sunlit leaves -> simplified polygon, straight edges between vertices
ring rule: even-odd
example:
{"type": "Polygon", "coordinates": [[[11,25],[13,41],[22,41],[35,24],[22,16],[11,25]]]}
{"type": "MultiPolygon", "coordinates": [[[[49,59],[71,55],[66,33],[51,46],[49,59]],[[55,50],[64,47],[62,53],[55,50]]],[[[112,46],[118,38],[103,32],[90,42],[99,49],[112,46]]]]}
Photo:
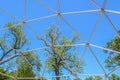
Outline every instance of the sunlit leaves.
{"type": "MultiPolygon", "coordinates": [[[[111,69],[119,65],[120,65],[120,54],[115,53],[113,54],[114,53],[110,54],[106,60],[105,59],[106,65],[106,67],[109,69],[111,69]]],[[[112,39],[113,40],[108,41],[105,47],[108,48],[113,49],[111,50],[119,51],[120,53],[120,38],[117,36],[112,39]]],[[[119,32],[120,34],[120,31],[118,31],[119,32]]]]}

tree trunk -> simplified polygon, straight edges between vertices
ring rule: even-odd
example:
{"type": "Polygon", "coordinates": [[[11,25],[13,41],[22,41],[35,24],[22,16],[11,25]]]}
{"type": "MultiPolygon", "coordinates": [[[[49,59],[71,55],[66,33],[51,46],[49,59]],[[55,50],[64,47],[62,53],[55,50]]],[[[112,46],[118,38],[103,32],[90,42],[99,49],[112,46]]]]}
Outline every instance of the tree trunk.
{"type": "Polygon", "coordinates": [[[60,76],[59,78],[60,75],[59,70],[55,70],[55,73],[57,77],[56,76],[56,80],[60,80],[60,76]]]}

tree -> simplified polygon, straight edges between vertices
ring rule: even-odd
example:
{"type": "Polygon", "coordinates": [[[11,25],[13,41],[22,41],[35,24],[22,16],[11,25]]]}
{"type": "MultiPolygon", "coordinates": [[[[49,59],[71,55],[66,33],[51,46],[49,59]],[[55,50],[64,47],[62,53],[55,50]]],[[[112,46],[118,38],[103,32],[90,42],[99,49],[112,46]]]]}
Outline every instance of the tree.
{"type": "MultiPolygon", "coordinates": [[[[0,39],[0,49],[1,53],[0,56],[1,54],[0,60],[0,64],[2,64],[9,61],[10,60],[14,59],[15,58],[16,58],[16,62],[18,66],[18,77],[34,77],[36,76],[31,66],[29,65],[31,64],[35,69],[36,67],[39,72],[40,70],[41,64],[40,62],[39,55],[38,55],[34,52],[22,52],[20,51],[22,47],[23,49],[25,44],[26,45],[28,41],[28,40],[23,31],[22,30],[22,26],[20,25],[14,25],[14,23],[10,22],[8,22],[5,26],[5,28],[9,28],[7,29],[9,30],[2,34],[2,35],[0,39]],[[27,58],[28,62],[26,60],[27,58]],[[30,64],[28,64],[29,61],[30,64]],[[18,52],[19,50],[19,54],[18,52]]],[[[16,75],[14,70],[13,73],[15,75],[16,75]]]]}
{"type": "Polygon", "coordinates": [[[18,63],[18,69],[17,70],[18,70],[18,77],[34,77],[38,75],[35,75],[35,73],[33,72],[33,67],[36,68],[38,72],[40,71],[40,67],[41,67],[40,59],[39,59],[39,55],[36,54],[34,52],[26,52],[26,53],[24,53],[24,56],[22,56],[18,58],[17,63],[18,63]],[[29,61],[29,63],[31,63],[29,64],[27,62],[24,58],[26,58],[29,61]],[[30,64],[32,64],[30,65],[30,64]]]}
{"type": "Polygon", "coordinates": [[[20,55],[18,53],[17,55],[17,50],[20,50],[20,48],[24,47],[25,43],[26,45],[27,39],[25,35],[22,30],[21,25],[15,25],[11,22],[8,22],[5,26],[4,28],[8,28],[8,32],[7,30],[6,32],[1,35],[3,36],[0,36],[0,52],[1,50],[0,64],[2,64],[9,61],[10,60],[20,55]]]}
{"type": "MultiPolygon", "coordinates": [[[[5,73],[3,74],[11,75],[13,73],[11,72],[10,72],[6,70],[5,71],[3,67],[0,67],[0,72],[5,73]]],[[[12,80],[12,78],[8,77],[5,76],[0,74],[0,80],[12,80]]]]}
{"type": "Polygon", "coordinates": [[[82,80],[80,78],[76,78],[73,80],[82,80]]]}
{"type": "Polygon", "coordinates": [[[84,80],[93,80],[93,77],[89,77],[84,80]]]}
{"type": "MultiPolygon", "coordinates": [[[[50,54],[49,58],[47,62],[48,67],[47,65],[47,67],[49,70],[54,72],[55,76],[60,76],[62,73],[62,69],[66,69],[67,70],[71,72],[69,73],[73,73],[68,69],[68,67],[64,66],[67,64],[63,61],[66,61],[68,66],[73,70],[78,70],[78,72],[81,72],[82,71],[82,67],[81,63],[79,67],[79,60],[76,54],[76,50],[72,49],[74,47],[68,46],[61,46],[63,47],[59,46],[54,46],[57,45],[70,45],[74,44],[77,38],[75,37],[71,38],[73,39],[67,39],[64,35],[63,37],[59,31],[56,31],[56,27],[54,26],[48,28],[46,33],[44,37],[46,39],[41,39],[44,43],[44,45],[49,47],[50,46],[52,47],[49,49],[45,49],[45,50],[49,56],[49,54],[50,54]]],[[[60,77],[56,77],[56,80],[60,80],[60,77]]]]}
{"type": "Polygon", "coordinates": [[[103,79],[99,76],[94,76],[96,77],[89,77],[84,80],[101,80],[103,79]]]}
{"type": "MultiPolygon", "coordinates": [[[[105,59],[106,66],[107,68],[111,70],[111,69],[115,68],[115,67],[120,65],[120,54],[116,54],[118,53],[114,54],[110,52],[109,51],[110,54],[106,60],[105,59]]],[[[108,41],[105,47],[113,50],[118,51],[120,52],[120,38],[116,36],[116,38],[115,36],[112,40],[108,41]]],[[[117,32],[120,33],[120,31],[117,32]]],[[[107,52],[107,51],[106,50],[106,52],[107,52]]]]}
{"type": "Polygon", "coordinates": [[[120,76],[115,75],[117,74],[112,74],[109,78],[109,80],[120,80],[120,76]]]}

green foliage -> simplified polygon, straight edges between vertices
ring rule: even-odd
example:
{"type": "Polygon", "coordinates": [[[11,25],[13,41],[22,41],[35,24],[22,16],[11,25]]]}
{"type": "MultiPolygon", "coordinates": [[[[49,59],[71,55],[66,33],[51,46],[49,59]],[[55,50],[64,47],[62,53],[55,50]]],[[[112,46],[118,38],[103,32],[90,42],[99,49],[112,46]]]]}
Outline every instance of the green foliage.
{"type": "Polygon", "coordinates": [[[109,78],[109,80],[120,80],[120,76],[115,75],[117,74],[112,74],[109,78]]]}
{"type": "MultiPolygon", "coordinates": [[[[66,65],[64,61],[66,61],[66,62],[70,67],[72,70],[77,70],[78,72],[82,72],[82,67],[81,62],[79,67],[79,63],[78,58],[76,54],[76,50],[71,46],[59,46],[60,45],[70,45],[74,44],[77,38],[74,36],[70,39],[69,39],[66,37],[61,35],[61,33],[57,30],[56,32],[56,28],[53,24],[53,26],[48,28],[46,33],[44,37],[45,37],[46,40],[41,39],[43,40],[41,41],[43,41],[45,46],[51,46],[51,48],[49,49],[45,49],[48,55],[50,54],[49,59],[47,61],[47,67],[49,70],[54,72],[56,76],[58,76],[62,74],[62,70],[65,69],[69,71],[71,71],[64,65],[66,65]],[[51,45],[52,43],[52,47],[51,45]],[[58,46],[56,46],[57,44],[58,46]]],[[[56,80],[60,80],[59,76],[57,79],[56,77],[56,80]]]]}
{"type": "MultiPolygon", "coordinates": [[[[11,75],[12,73],[6,70],[5,71],[3,67],[0,67],[0,72],[1,72],[7,75],[11,75]]],[[[14,80],[12,78],[8,77],[5,76],[0,74],[0,80],[14,80]]]]}
{"type": "MultiPolygon", "coordinates": [[[[28,41],[24,33],[23,34],[22,26],[20,25],[15,25],[14,23],[10,22],[8,22],[5,26],[5,28],[8,28],[6,32],[1,35],[3,36],[0,36],[0,48],[1,54],[0,61],[1,61],[5,58],[10,56],[14,54],[16,54],[16,53],[13,49],[19,50],[24,47],[24,46],[28,41]]],[[[17,57],[15,56],[16,57],[11,57],[13,58],[17,57]]]]}
{"type": "Polygon", "coordinates": [[[82,80],[80,78],[76,78],[73,80],[82,80]]]}
{"type": "Polygon", "coordinates": [[[26,44],[27,40],[26,35],[25,37],[24,33],[22,29],[22,26],[20,25],[15,25],[11,22],[9,22],[4,26],[8,28],[9,28],[9,34],[12,34],[7,36],[9,37],[10,35],[12,39],[11,43],[12,41],[12,45],[14,49],[20,49],[20,47],[22,47],[26,44]],[[22,45],[21,46],[21,44],[22,44],[22,45]]]}
{"type": "MultiPolygon", "coordinates": [[[[5,26],[5,28],[8,28],[6,32],[1,35],[3,36],[0,36],[0,50],[1,52],[0,61],[4,60],[4,59],[14,55],[15,54],[17,54],[17,51],[12,50],[15,49],[19,51],[22,47],[23,49],[25,44],[26,45],[28,41],[28,39],[25,35],[22,29],[22,26],[20,25],[15,25],[14,23],[10,22],[8,22],[5,26]],[[9,46],[11,47],[8,47],[9,46]]],[[[25,59],[26,58],[31,65],[39,71],[40,71],[40,67],[42,66],[40,62],[39,55],[38,55],[34,52],[26,52],[21,54],[23,54],[23,56],[19,56],[21,55],[13,57],[7,61],[11,60],[16,57],[16,62],[18,66],[18,75],[16,76],[20,77],[34,77],[36,76],[34,72],[32,67],[29,65],[25,59]]],[[[13,74],[15,77],[16,75],[16,70],[13,70],[12,73],[9,74],[13,74]]],[[[9,73],[8,70],[7,73],[9,73]]],[[[3,72],[5,71],[0,71],[3,72]]],[[[8,80],[10,80],[9,78],[8,80]]]]}
{"type": "Polygon", "coordinates": [[[26,62],[22,62],[22,64],[21,62],[18,68],[18,77],[35,77],[35,75],[33,71],[32,72],[32,67],[27,63],[26,62]]]}
{"type": "Polygon", "coordinates": [[[85,79],[87,80],[93,80],[93,77],[89,77],[87,78],[85,79]]]}
{"type": "MultiPolygon", "coordinates": [[[[112,54],[114,53],[109,52],[110,54],[106,60],[105,59],[106,67],[111,70],[112,69],[117,66],[120,65],[120,54],[116,54],[118,53],[112,54]]],[[[119,51],[120,53],[120,38],[116,36],[116,38],[115,36],[112,40],[108,41],[105,47],[108,48],[113,49],[111,50],[119,51]]],[[[120,34],[120,31],[119,32],[120,34]]],[[[106,50],[106,52],[107,52],[107,51],[106,50]]]]}
{"type": "Polygon", "coordinates": [[[31,64],[35,69],[36,67],[39,72],[40,70],[41,65],[42,66],[40,62],[39,55],[38,55],[33,52],[28,52],[23,54],[25,55],[20,57],[19,57],[17,61],[18,65],[18,77],[35,77],[36,76],[34,72],[33,73],[33,68],[29,65],[31,64]],[[30,64],[27,63],[25,59],[26,58],[29,62],[30,64]]]}
{"type": "Polygon", "coordinates": [[[84,80],[101,80],[103,79],[99,76],[94,76],[96,77],[89,77],[84,80]]]}

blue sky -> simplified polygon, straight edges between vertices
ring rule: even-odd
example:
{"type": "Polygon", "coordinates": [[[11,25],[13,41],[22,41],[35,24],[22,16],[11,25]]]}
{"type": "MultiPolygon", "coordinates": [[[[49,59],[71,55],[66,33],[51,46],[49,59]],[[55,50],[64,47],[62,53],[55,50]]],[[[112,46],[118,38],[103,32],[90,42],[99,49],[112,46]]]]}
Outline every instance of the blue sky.
{"type": "MultiPolygon", "coordinates": [[[[93,13],[75,14],[67,15],[63,15],[64,19],[66,19],[78,33],[80,33],[82,37],[83,38],[87,41],[95,24],[98,18],[99,14],[99,12],[91,12],[93,13]]],[[[0,27],[1,29],[4,25],[5,24],[10,21],[17,23],[19,22],[1,10],[1,8],[5,9],[6,10],[15,16],[22,20],[23,20],[24,6],[24,0],[14,0],[10,1],[6,0],[2,0],[0,3],[0,27]]],[[[99,23],[97,27],[94,35],[90,43],[100,46],[104,46],[106,43],[108,41],[114,37],[116,36],[116,34],[107,20],[103,14],[102,16],[99,23]]],[[[70,12],[82,11],[89,10],[94,10],[98,9],[95,5],[90,2],[90,0],[64,0],[60,0],[60,11],[61,13],[70,12]]],[[[33,0],[27,0],[26,15],[24,20],[27,21],[38,18],[54,14],[55,13],[49,10],[44,6],[39,4],[37,1],[33,0]]],[[[52,24],[56,24],[56,21],[57,17],[51,17],[53,18],[49,18],[41,20],[37,20],[32,22],[28,22],[27,25],[31,26],[35,31],[42,35],[44,35],[45,32],[47,27],[51,26],[52,24]]],[[[103,73],[102,71],[96,62],[89,49],[87,49],[85,57],[83,60],[85,63],[84,73],[103,73]]],[[[25,26],[24,29],[24,31],[26,34],[31,40],[30,46],[29,49],[41,47],[44,45],[41,45],[41,41],[38,41],[35,35],[25,26]]],[[[108,10],[119,11],[120,13],[120,4],[119,6],[120,0],[107,0],[107,1],[105,9],[108,10]]],[[[62,33],[63,34],[69,38],[70,38],[72,34],[72,30],[66,25],[62,19],[59,19],[59,23],[58,24],[60,29],[62,33]]],[[[106,12],[106,13],[109,17],[116,28],[118,31],[120,28],[120,14],[115,14],[106,12]]],[[[103,51],[103,50],[92,47],[92,48],[103,66],[105,66],[104,64],[104,60],[107,56],[109,54],[105,54],[103,51]]],[[[58,11],[57,6],[57,0],[40,0],[44,3],[49,6],[56,11],[58,11]]],[[[79,57],[81,55],[84,49],[84,47],[77,47],[79,57]]],[[[101,6],[103,5],[104,0],[93,0],[101,6]]],[[[42,54],[39,55],[43,56],[44,51],[38,51],[42,54]]],[[[80,40],[78,40],[77,43],[84,43],[80,40]]],[[[119,74],[120,74],[120,70],[116,72],[119,74]]],[[[3,32],[5,31],[1,31],[1,33],[3,32]]],[[[108,72],[106,68],[105,70],[108,72]]],[[[44,59],[42,58],[41,58],[42,60],[44,59]]]]}

